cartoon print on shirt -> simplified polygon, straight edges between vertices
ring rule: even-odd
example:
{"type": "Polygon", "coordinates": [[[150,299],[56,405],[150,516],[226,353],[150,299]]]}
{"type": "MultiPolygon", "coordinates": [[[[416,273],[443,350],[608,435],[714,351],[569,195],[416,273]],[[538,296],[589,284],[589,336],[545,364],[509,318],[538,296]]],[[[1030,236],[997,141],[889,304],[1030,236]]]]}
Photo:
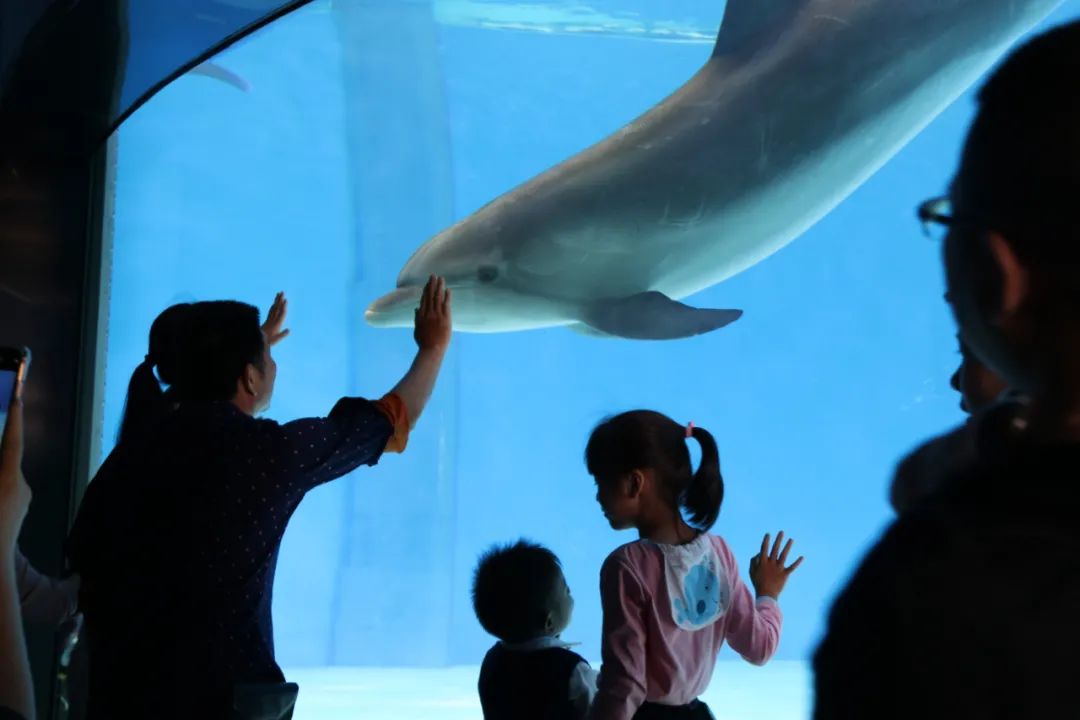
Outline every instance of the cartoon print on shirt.
{"type": "Polygon", "coordinates": [[[668,593],[671,600],[672,618],[679,627],[693,631],[712,625],[724,616],[730,603],[730,583],[722,567],[716,551],[708,535],[704,534],[690,543],[679,546],[660,546],[664,554],[668,593]]]}
{"type": "Polygon", "coordinates": [[[721,604],[721,591],[719,578],[709,568],[706,560],[691,568],[684,581],[685,602],[682,598],[676,598],[674,603],[676,611],[676,622],[681,625],[688,624],[698,626],[705,624],[720,612],[721,604]]]}

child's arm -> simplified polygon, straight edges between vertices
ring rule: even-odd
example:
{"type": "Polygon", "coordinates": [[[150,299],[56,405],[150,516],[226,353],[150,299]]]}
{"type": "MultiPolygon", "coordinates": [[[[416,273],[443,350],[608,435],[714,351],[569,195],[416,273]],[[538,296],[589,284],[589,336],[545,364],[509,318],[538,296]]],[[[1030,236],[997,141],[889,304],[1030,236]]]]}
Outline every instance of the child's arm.
{"type": "Polygon", "coordinates": [[[737,562],[727,545],[722,543],[721,556],[729,576],[732,589],[730,606],[725,631],[725,638],[729,645],[745,660],[755,665],[761,666],[768,662],[776,652],[780,638],[783,616],[776,598],[768,595],[759,594],[756,600],[741,578],[737,562]]]}
{"type": "Polygon", "coordinates": [[[409,422],[409,429],[415,426],[432,393],[451,339],[452,330],[451,307],[451,292],[447,289],[443,278],[431,277],[425,287],[415,317],[414,338],[419,348],[416,358],[407,373],[389,394],[400,398],[404,406],[404,413],[409,422]]]}
{"type": "Polygon", "coordinates": [[[569,687],[569,697],[575,709],[577,718],[586,718],[597,691],[597,672],[586,662],[582,661],[574,670],[571,676],[569,687]]]}
{"type": "MultiPolygon", "coordinates": [[[[13,547],[0,547],[0,617],[0,685],[0,716],[12,716],[16,718],[34,718],[34,694],[16,586],[13,547]]],[[[5,496],[0,502],[7,504],[9,500],[5,496]]],[[[8,533],[5,527],[2,532],[8,533]]]]}
{"type": "Polygon", "coordinates": [[[646,631],[643,618],[647,600],[643,585],[630,567],[617,557],[609,557],[601,571],[601,597],[603,613],[602,666],[599,674],[597,694],[589,714],[590,720],[630,720],[646,699],[646,631]]]}
{"type": "Polygon", "coordinates": [[[78,575],[64,580],[41,574],[18,549],[15,550],[15,564],[17,585],[23,617],[28,621],[58,626],[73,616],[77,610],[79,582],[78,575]]]}

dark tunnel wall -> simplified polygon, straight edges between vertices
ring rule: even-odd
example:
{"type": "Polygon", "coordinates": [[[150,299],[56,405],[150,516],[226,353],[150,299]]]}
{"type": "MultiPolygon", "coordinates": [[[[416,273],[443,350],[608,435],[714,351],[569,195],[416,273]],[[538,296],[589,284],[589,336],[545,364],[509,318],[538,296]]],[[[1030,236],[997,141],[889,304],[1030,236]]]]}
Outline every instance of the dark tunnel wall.
{"type": "MultiPolygon", "coordinates": [[[[83,390],[94,375],[92,340],[97,307],[98,223],[94,216],[102,196],[103,155],[95,152],[105,128],[102,111],[114,107],[115,84],[125,43],[116,21],[121,9],[117,5],[85,3],[64,13],[55,4],[38,22],[8,66],[0,113],[0,314],[0,343],[29,345],[35,355],[27,388],[27,429],[25,470],[35,497],[20,540],[23,551],[41,571],[56,574],[62,571],[61,543],[73,511],[76,486],[85,481],[77,469],[86,466],[83,441],[88,409],[83,390]]],[[[51,628],[27,628],[40,717],[52,717],[55,668],[54,633],[51,628]]]]}
{"type": "MultiPolygon", "coordinates": [[[[173,77],[307,0],[232,3],[228,0],[134,0],[29,0],[0,3],[0,345],[29,345],[34,355],[26,393],[27,433],[24,468],[35,497],[21,537],[21,549],[42,572],[62,573],[62,543],[88,475],[94,412],[92,390],[101,365],[98,320],[102,258],[108,253],[106,208],[109,155],[105,140],[119,122],[173,77]]],[[[27,628],[40,718],[62,717],[55,696],[56,635],[51,628],[27,628]]]]}

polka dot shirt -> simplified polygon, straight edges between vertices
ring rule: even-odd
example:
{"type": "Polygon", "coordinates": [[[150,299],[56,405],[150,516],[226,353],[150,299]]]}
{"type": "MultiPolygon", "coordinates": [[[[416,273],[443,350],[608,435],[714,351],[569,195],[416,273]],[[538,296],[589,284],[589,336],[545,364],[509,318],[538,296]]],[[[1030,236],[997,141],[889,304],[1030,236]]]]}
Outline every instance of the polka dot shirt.
{"type": "Polygon", "coordinates": [[[155,432],[152,440],[137,447],[117,447],[88,488],[67,545],[69,565],[82,576],[81,600],[94,661],[90,693],[113,713],[136,707],[140,697],[174,697],[177,690],[190,694],[194,688],[205,688],[205,702],[218,703],[237,682],[282,682],[283,676],[274,658],[271,598],[279,546],[288,521],[308,490],[379,460],[395,430],[389,417],[376,403],[357,398],[341,399],[327,417],[302,419],[284,424],[249,417],[227,402],[183,406],[155,432]]]}

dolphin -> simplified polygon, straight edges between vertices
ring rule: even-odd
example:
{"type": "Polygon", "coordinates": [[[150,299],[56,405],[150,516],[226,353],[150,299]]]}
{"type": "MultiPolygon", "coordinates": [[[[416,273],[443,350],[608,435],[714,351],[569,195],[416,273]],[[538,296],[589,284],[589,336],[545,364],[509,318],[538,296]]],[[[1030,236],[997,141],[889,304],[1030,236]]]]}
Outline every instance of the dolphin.
{"type": "Polygon", "coordinates": [[[648,340],[685,338],[712,331],[740,318],[740,310],[696,308],[677,301],[753,266],[797,238],[852,193],[973,84],[1023,36],[1048,16],[1063,0],[728,0],[711,58],[685,85],[623,129],[501,196],[423,244],[400,271],[396,289],[371,303],[364,317],[376,327],[410,327],[423,284],[431,274],[443,275],[454,294],[453,328],[469,332],[506,332],[565,325],[589,335],[648,340]]]}

